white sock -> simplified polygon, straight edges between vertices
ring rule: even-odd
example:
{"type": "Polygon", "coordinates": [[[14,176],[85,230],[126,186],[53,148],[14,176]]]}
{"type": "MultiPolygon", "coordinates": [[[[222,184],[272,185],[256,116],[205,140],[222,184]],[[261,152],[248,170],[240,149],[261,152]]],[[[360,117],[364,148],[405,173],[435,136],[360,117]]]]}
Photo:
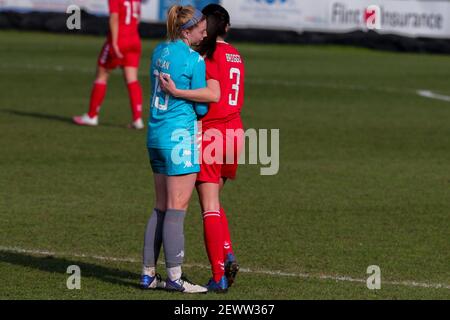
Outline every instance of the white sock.
{"type": "Polygon", "coordinates": [[[177,266],[179,267],[167,268],[167,274],[169,278],[171,281],[175,281],[181,278],[182,274],[181,266],[177,266]]]}
{"type": "Polygon", "coordinates": [[[156,268],[154,267],[148,267],[144,265],[142,270],[142,274],[145,275],[152,277],[154,277],[156,274],[156,268]]]}

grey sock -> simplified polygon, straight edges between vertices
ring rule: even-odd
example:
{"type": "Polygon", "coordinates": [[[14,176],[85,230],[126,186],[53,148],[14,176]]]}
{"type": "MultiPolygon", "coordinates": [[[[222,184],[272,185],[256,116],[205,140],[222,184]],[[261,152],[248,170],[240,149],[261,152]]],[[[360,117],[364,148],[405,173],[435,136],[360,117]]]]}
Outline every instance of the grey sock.
{"type": "Polygon", "coordinates": [[[177,267],[182,265],[184,256],[184,220],[186,212],[187,211],[179,210],[168,209],[166,212],[165,217],[163,228],[163,234],[164,250],[166,262],[166,268],[172,268],[177,267]]]}
{"type": "Polygon", "coordinates": [[[143,265],[147,267],[156,267],[156,265],[160,252],[163,239],[163,228],[165,212],[161,211],[157,209],[154,209],[153,213],[148,222],[146,228],[144,240],[143,259],[143,265]]]}

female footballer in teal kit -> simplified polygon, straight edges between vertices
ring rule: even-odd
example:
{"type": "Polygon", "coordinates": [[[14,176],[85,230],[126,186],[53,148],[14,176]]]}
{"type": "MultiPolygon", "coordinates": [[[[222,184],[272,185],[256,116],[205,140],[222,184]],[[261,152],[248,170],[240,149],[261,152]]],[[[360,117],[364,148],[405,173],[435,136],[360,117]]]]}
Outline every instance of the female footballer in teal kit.
{"type": "Polygon", "coordinates": [[[182,274],[181,267],[184,256],[184,235],[183,231],[184,219],[200,168],[198,158],[197,129],[197,116],[205,115],[209,109],[207,105],[171,97],[161,90],[158,75],[163,74],[170,77],[178,87],[186,89],[197,89],[206,87],[205,63],[202,57],[189,46],[199,44],[206,35],[206,22],[202,13],[190,6],[174,6],[169,9],[167,23],[168,41],[159,45],[153,52],[151,68],[152,96],[147,144],[154,177],[156,196],[156,205],[145,232],[143,259],[143,269],[140,286],[145,289],[153,289],[163,287],[168,290],[190,293],[203,293],[207,291],[205,287],[194,284],[186,279],[182,274]],[[165,284],[156,273],[156,265],[162,243],[163,243],[168,277],[165,284]]]}
{"type": "Polygon", "coordinates": [[[203,215],[204,234],[205,244],[210,262],[213,275],[207,285],[208,291],[225,293],[234,281],[239,268],[236,258],[233,251],[227,217],[220,201],[220,194],[226,181],[230,179],[235,180],[238,164],[238,159],[243,147],[244,137],[243,124],[240,116],[244,101],[245,68],[243,59],[237,49],[225,42],[230,26],[230,16],[226,9],[217,4],[209,4],[202,11],[207,21],[207,36],[200,45],[198,52],[204,54],[206,63],[208,87],[213,83],[217,83],[220,98],[218,102],[209,99],[206,89],[188,90],[180,90],[173,82],[162,75],[160,76],[161,88],[172,96],[199,102],[210,102],[208,114],[202,118],[202,159],[201,170],[197,177],[197,188],[203,215]],[[223,148],[216,148],[218,142],[223,148]]]}

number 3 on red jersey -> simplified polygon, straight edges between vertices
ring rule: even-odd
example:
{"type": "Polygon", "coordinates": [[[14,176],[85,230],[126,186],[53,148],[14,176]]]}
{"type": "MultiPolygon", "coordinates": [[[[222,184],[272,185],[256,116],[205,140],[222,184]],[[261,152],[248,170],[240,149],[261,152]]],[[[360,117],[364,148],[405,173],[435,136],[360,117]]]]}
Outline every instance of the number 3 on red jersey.
{"type": "Polygon", "coordinates": [[[240,86],[240,81],[241,73],[239,69],[235,68],[231,68],[230,71],[230,80],[235,80],[234,84],[232,86],[232,90],[234,91],[234,95],[233,93],[229,94],[229,105],[232,106],[237,106],[238,102],[240,86]]]}

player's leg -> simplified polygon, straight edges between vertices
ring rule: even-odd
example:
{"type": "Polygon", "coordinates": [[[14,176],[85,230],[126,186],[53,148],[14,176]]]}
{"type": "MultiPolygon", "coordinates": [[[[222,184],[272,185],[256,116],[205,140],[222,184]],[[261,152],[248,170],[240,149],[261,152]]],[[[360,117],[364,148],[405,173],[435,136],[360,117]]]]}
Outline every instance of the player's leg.
{"type": "Polygon", "coordinates": [[[108,69],[102,66],[97,67],[96,77],[91,90],[89,109],[88,113],[81,116],[77,116],[72,119],[76,124],[81,125],[94,126],[98,125],[98,115],[106,93],[107,84],[111,70],[108,69]]]}
{"type": "Polygon", "coordinates": [[[154,289],[163,287],[164,284],[160,277],[156,272],[157,263],[161,248],[163,239],[163,225],[165,216],[167,196],[166,191],[166,176],[163,174],[154,173],[154,182],[156,198],[156,204],[152,214],[147,223],[144,238],[143,261],[143,267],[141,281],[141,287],[144,289],[154,289]]]}
{"type": "Polygon", "coordinates": [[[144,125],[142,119],[142,89],[140,84],[138,80],[138,67],[126,66],[123,69],[124,73],[124,77],[127,84],[128,94],[129,94],[130,104],[132,112],[132,122],[129,128],[139,129],[143,129],[144,125]]]}
{"type": "Polygon", "coordinates": [[[120,62],[116,57],[115,59],[111,45],[107,39],[98,57],[96,76],[91,92],[89,108],[89,112],[80,116],[74,117],[73,120],[76,124],[81,125],[95,126],[98,125],[98,114],[106,94],[107,82],[109,77],[110,71],[116,67],[120,62]]]}
{"type": "MultiPolygon", "coordinates": [[[[222,230],[224,242],[223,245],[223,254],[226,259],[229,253],[234,254],[233,251],[231,238],[230,234],[228,221],[227,218],[226,213],[222,205],[220,207],[220,211],[222,230]]],[[[225,177],[221,177],[219,185],[220,191],[221,194],[227,180],[227,178],[225,177]]]]}
{"type": "Polygon", "coordinates": [[[90,102],[90,106],[88,115],[92,118],[97,116],[99,112],[105,96],[106,92],[107,84],[111,71],[111,70],[101,66],[97,66],[97,72],[96,77],[91,94],[90,102]]]}
{"type": "MultiPolygon", "coordinates": [[[[223,253],[224,257],[227,257],[229,253],[233,254],[232,243],[229,228],[228,222],[227,218],[226,213],[222,205],[220,207],[220,211],[222,230],[224,242],[223,245],[223,253]]],[[[227,180],[227,178],[225,177],[221,177],[219,185],[220,191],[221,194],[227,180]]]]}
{"type": "Polygon", "coordinates": [[[219,198],[220,184],[220,176],[223,154],[223,148],[218,148],[223,146],[225,125],[217,124],[213,128],[204,129],[202,136],[202,163],[200,171],[198,175],[196,185],[200,203],[202,210],[205,248],[210,262],[213,276],[207,286],[210,291],[221,292],[225,292],[228,287],[227,281],[224,275],[223,236],[220,215],[220,202],[219,198]]]}
{"type": "Polygon", "coordinates": [[[135,129],[143,129],[144,125],[142,119],[142,89],[138,79],[138,72],[142,49],[141,42],[139,37],[135,37],[128,40],[123,44],[123,52],[124,56],[123,61],[123,66],[124,76],[127,86],[132,114],[132,122],[129,127],[135,129]]]}
{"type": "MultiPolygon", "coordinates": [[[[227,130],[225,145],[225,164],[222,166],[221,171],[220,190],[222,191],[227,180],[230,179],[235,179],[238,167],[238,160],[244,145],[244,135],[242,123],[240,119],[236,119],[228,123],[227,124],[227,129],[233,129],[230,131],[227,130]]],[[[233,249],[227,216],[223,207],[221,207],[220,212],[222,225],[222,229],[224,241],[223,246],[223,252],[225,263],[225,274],[228,280],[230,287],[234,282],[237,274],[239,270],[239,266],[236,259],[233,249]]]]}
{"type": "Polygon", "coordinates": [[[224,241],[221,222],[219,194],[220,187],[218,183],[202,182],[197,182],[197,190],[203,214],[204,240],[207,253],[211,266],[213,276],[207,286],[209,291],[220,292],[226,292],[228,285],[226,277],[225,278],[224,264],[223,245],[224,241]]]}
{"type": "Polygon", "coordinates": [[[167,209],[164,224],[163,236],[165,257],[166,257],[166,266],[168,269],[168,275],[171,280],[175,280],[181,278],[181,266],[184,259],[184,221],[191,196],[193,191],[196,178],[196,174],[188,174],[184,175],[167,177],[167,200],[166,205],[167,209]],[[174,274],[170,274],[173,270],[174,274]]]}
{"type": "Polygon", "coordinates": [[[163,229],[163,236],[164,250],[166,261],[166,265],[168,278],[166,282],[166,289],[188,293],[205,293],[207,289],[193,283],[183,276],[181,267],[183,263],[185,254],[184,241],[184,221],[188,207],[189,202],[194,188],[197,174],[193,173],[176,176],[167,176],[167,194],[166,211],[163,229]]]}
{"type": "MultiPolygon", "coordinates": [[[[229,287],[235,282],[235,279],[239,270],[239,265],[233,250],[227,215],[222,205],[220,208],[220,216],[222,231],[223,242],[222,245],[222,254],[224,258],[224,264],[225,276],[227,279],[229,287]]],[[[220,191],[221,193],[226,182],[228,178],[226,177],[221,177],[220,182],[220,191]]]]}

